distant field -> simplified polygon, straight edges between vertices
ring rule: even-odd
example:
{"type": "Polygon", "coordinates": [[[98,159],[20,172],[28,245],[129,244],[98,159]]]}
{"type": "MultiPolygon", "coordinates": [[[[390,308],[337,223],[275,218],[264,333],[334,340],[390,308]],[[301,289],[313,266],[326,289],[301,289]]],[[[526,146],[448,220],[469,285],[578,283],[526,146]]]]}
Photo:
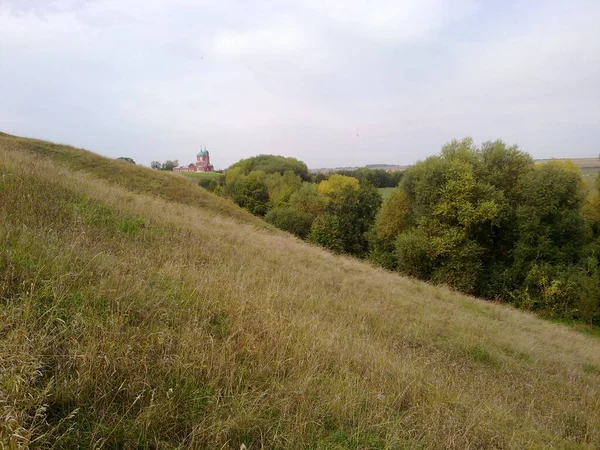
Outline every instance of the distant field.
{"type": "Polygon", "coordinates": [[[396,188],[378,188],[378,190],[384,201],[385,200],[386,200],[396,188]]]}
{"type": "Polygon", "coordinates": [[[582,167],[581,169],[584,179],[585,180],[592,191],[596,191],[596,185],[595,181],[596,177],[600,171],[600,167],[582,167]]]}

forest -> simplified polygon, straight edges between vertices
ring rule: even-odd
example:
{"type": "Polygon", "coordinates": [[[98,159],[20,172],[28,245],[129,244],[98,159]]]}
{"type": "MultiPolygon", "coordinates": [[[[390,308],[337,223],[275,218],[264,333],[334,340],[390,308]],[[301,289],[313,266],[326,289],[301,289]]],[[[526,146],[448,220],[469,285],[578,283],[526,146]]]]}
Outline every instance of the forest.
{"type": "Polygon", "coordinates": [[[531,156],[516,146],[510,146],[499,140],[476,145],[471,138],[452,141],[443,146],[439,154],[419,162],[402,173],[368,169],[327,174],[309,174],[306,164],[296,159],[270,155],[262,155],[242,160],[230,167],[221,179],[200,180],[200,184],[210,190],[226,197],[277,227],[330,250],[368,260],[387,269],[437,284],[447,285],[464,293],[508,303],[553,319],[600,324],[600,196],[588,189],[577,166],[569,161],[552,161],[536,164],[531,156]],[[376,188],[398,186],[384,202],[376,188]]]}

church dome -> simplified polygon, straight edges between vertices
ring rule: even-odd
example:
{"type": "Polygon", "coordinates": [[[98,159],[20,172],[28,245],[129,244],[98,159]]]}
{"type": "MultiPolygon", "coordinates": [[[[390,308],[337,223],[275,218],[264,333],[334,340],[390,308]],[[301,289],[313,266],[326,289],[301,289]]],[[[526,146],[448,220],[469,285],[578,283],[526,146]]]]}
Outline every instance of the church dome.
{"type": "Polygon", "coordinates": [[[202,150],[196,155],[199,156],[204,156],[208,155],[208,151],[205,149],[203,150],[202,150]]]}

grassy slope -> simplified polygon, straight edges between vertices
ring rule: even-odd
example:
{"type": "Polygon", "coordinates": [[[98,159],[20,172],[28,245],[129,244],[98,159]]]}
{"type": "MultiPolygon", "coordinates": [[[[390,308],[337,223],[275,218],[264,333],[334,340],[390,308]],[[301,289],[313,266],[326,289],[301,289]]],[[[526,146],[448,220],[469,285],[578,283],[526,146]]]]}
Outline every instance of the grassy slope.
{"type": "Polygon", "coordinates": [[[157,172],[141,169],[134,182],[126,179],[133,169],[125,163],[110,162],[112,170],[96,170],[91,162],[99,157],[70,148],[0,136],[0,442],[41,447],[240,448],[241,442],[252,448],[600,448],[600,340],[504,306],[481,301],[379,270],[353,259],[338,257],[262,226],[207,193],[199,203],[169,201],[155,190],[157,172]],[[35,150],[37,145],[54,151],[35,150]]]}
{"type": "Polygon", "coordinates": [[[11,136],[3,133],[0,137],[3,148],[14,150],[20,150],[51,159],[64,165],[72,170],[82,171],[109,182],[123,187],[131,192],[154,195],[169,201],[201,207],[205,210],[218,214],[223,214],[241,221],[254,223],[263,226],[267,226],[264,222],[227,200],[215,196],[198,187],[197,183],[179,174],[168,172],[150,170],[127,162],[104,157],[85,150],[63,145],[59,145],[44,141],[11,136]]]}

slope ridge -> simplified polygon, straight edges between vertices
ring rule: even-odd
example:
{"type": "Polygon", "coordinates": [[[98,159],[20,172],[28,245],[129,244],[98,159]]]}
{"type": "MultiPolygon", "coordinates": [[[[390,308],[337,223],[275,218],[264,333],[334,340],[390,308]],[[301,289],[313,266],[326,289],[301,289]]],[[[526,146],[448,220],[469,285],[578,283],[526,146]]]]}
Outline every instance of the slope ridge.
{"type": "Polygon", "coordinates": [[[109,182],[123,187],[133,192],[153,195],[171,201],[183,204],[198,206],[218,214],[223,214],[245,222],[253,223],[260,226],[269,226],[261,220],[229,201],[219,197],[201,188],[190,179],[171,172],[156,171],[123,161],[105,157],[86,150],[36,139],[23,138],[0,133],[0,146],[17,151],[25,151],[35,155],[50,159],[63,165],[74,171],[81,171],[109,182]]]}
{"type": "Polygon", "coordinates": [[[159,196],[133,193],[122,184],[111,183],[6,144],[0,144],[0,268],[0,441],[40,447],[147,447],[238,448],[242,443],[253,448],[399,448],[503,448],[592,448],[600,446],[600,341],[562,326],[542,321],[532,315],[397,276],[349,258],[335,256],[283,234],[214,213],[214,209],[173,202],[159,196]]]}

